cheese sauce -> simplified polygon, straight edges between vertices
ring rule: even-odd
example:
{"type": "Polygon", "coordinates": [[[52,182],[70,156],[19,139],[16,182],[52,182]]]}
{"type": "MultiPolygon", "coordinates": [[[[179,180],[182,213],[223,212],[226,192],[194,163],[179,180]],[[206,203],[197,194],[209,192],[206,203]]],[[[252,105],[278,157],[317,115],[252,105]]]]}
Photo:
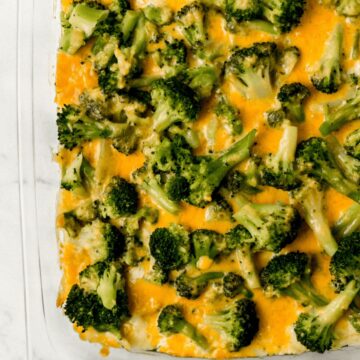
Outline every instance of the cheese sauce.
{"type": "MultiPolygon", "coordinates": [[[[139,275],[130,271],[128,285],[130,308],[133,318],[122,327],[124,339],[120,342],[112,336],[91,330],[82,333],[82,328],[76,328],[83,339],[103,344],[102,354],[106,355],[109,347],[123,346],[144,349],[153,349],[179,356],[223,358],[292,353],[299,353],[306,350],[296,341],[292,327],[301,308],[293,299],[285,297],[269,299],[258,289],[254,296],[260,320],[260,329],[252,344],[235,353],[227,352],[219,334],[203,323],[204,315],[224,306],[225,302],[212,299],[211,288],[195,301],[178,297],[173,287],[169,285],[158,286],[144,280],[143,275],[151,265],[144,263],[139,275]],[[159,334],[156,324],[158,312],[161,307],[176,302],[184,305],[186,319],[191,323],[198,326],[200,332],[209,340],[212,350],[206,354],[180,333],[166,338],[159,334]]],[[[345,49],[350,49],[356,26],[337,16],[335,12],[319,5],[317,0],[310,0],[301,24],[289,34],[275,39],[279,44],[299,46],[302,58],[292,73],[286,78],[286,82],[300,81],[312,89],[312,95],[306,105],[306,122],[299,126],[299,140],[319,135],[319,126],[324,119],[320,104],[344,97],[349,89],[345,86],[334,95],[325,95],[313,90],[309,77],[309,72],[322,56],[325,43],[336,23],[343,22],[345,29],[345,49]]],[[[56,87],[57,91],[56,102],[59,106],[78,103],[79,95],[86,89],[97,87],[97,76],[86,59],[91,48],[87,45],[75,55],[69,55],[59,52],[57,62],[56,87]]],[[[254,128],[258,129],[255,152],[261,154],[276,151],[283,131],[265,127],[264,113],[274,106],[275,92],[269,99],[248,100],[232,90],[230,85],[225,83],[222,88],[233,104],[239,108],[244,126],[244,133],[254,128]]],[[[300,250],[315,255],[317,266],[313,275],[314,284],[322,294],[330,298],[335,296],[330,286],[329,257],[322,253],[312,232],[304,224],[296,241],[286,247],[283,252],[300,250]]],[[[58,298],[58,307],[63,304],[72,285],[78,282],[78,273],[89,264],[90,260],[85,251],[80,251],[70,243],[60,242],[60,259],[63,277],[58,298]]],[[[161,227],[177,222],[192,230],[202,228],[212,229],[224,233],[231,227],[231,223],[219,221],[206,221],[205,210],[184,204],[178,217],[160,210],[160,217],[156,227],[161,227]]],[[[235,45],[246,46],[258,41],[274,40],[273,36],[253,30],[236,35],[226,32],[221,17],[214,15],[211,19],[210,38],[228,50],[235,45]]],[[[105,144],[109,147],[107,163],[112,165],[107,170],[108,179],[116,174],[129,180],[129,175],[143,164],[144,156],[140,153],[126,156],[110,148],[110,144],[105,144]]],[[[332,189],[326,192],[327,214],[331,225],[353,202],[332,189]]],[[[80,200],[66,190],[60,190],[58,205],[58,228],[62,223],[62,214],[75,208],[80,200]]],[[[262,193],[254,197],[255,202],[288,202],[287,192],[266,187],[262,193]]],[[[204,267],[212,271],[236,271],[237,267],[234,261],[230,258],[217,263],[204,261],[204,267]]],[[[347,324],[340,322],[338,328],[342,335],[341,345],[359,342],[359,338],[347,324]]],[[[148,3],[165,4],[175,10],[192,1],[181,0],[153,1],[138,0],[131,3],[135,7],[142,7],[148,3]]],[[[230,144],[224,129],[218,129],[214,150],[219,151],[230,144]]],[[[194,128],[202,132],[211,118],[211,113],[208,109],[202,113],[194,128]]],[[[69,162],[76,152],[61,149],[56,159],[61,166],[69,162]]],[[[88,159],[96,159],[97,141],[85,145],[84,151],[88,159]]],[[[360,126],[358,121],[344,126],[336,135],[341,141],[350,130],[360,126]]],[[[256,258],[258,268],[265,265],[271,254],[263,253],[256,258]]],[[[346,60],[344,66],[348,70],[355,65],[354,61],[346,60]]],[[[150,199],[142,193],[142,203],[153,205],[150,199]]],[[[71,0],[63,0],[64,10],[71,5],[71,0]]],[[[151,73],[150,65],[146,72],[151,73]]]]}

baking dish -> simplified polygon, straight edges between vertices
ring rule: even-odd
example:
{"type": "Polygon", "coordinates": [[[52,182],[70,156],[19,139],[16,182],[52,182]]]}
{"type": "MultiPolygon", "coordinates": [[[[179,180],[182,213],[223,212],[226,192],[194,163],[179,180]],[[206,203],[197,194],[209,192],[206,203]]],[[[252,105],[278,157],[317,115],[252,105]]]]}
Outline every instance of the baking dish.
{"type": "MultiPolygon", "coordinates": [[[[80,341],[68,320],[56,306],[57,291],[61,276],[58,264],[58,254],[55,233],[55,222],[56,200],[59,181],[59,170],[52,158],[57,146],[55,117],[56,109],[54,102],[54,79],[59,23],[59,4],[46,0],[19,0],[18,35],[18,86],[19,134],[18,141],[22,218],[23,250],[23,259],[26,288],[27,359],[66,360],[99,359],[100,346],[80,341]]],[[[284,356],[271,358],[285,360],[296,358],[300,360],[325,358],[329,360],[343,358],[354,360],[360,358],[360,349],[349,348],[321,355],[308,353],[300,356],[284,356]]],[[[113,349],[108,359],[144,359],[154,357],[170,358],[167,356],[154,353],[129,353],[124,350],[113,349]]]]}

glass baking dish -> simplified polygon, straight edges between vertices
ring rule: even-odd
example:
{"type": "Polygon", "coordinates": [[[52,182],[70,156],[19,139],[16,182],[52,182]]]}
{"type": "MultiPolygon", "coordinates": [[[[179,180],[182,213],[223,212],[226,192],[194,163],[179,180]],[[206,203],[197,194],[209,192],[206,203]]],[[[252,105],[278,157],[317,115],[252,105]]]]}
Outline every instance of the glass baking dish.
{"type": "MultiPolygon", "coordinates": [[[[59,4],[50,0],[19,0],[18,29],[18,112],[19,131],[18,143],[21,192],[23,261],[26,287],[25,291],[27,336],[27,360],[93,360],[101,358],[99,351],[101,346],[81,341],[68,320],[56,306],[57,291],[60,280],[57,245],[55,231],[55,214],[57,194],[59,183],[59,170],[52,158],[57,146],[56,115],[56,107],[54,103],[55,91],[54,87],[56,55],[59,30],[59,4]]],[[[304,360],[325,358],[329,360],[344,359],[355,360],[360,358],[360,349],[349,348],[320,355],[308,353],[300,356],[284,356],[271,358],[285,360],[293,359],[304,360]]],[[[154,357],[170,358],[165,355],[153,353],[130,353],[123,350],[113,349],[108,359],[138,360],[154,357]]]]}

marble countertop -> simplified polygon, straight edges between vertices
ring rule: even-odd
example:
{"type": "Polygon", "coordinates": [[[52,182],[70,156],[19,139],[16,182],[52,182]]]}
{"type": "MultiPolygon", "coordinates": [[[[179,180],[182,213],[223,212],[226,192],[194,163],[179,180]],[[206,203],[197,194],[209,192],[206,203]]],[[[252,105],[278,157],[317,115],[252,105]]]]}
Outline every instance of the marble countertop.
{"type": "Polygon", "coordinates": [[[16,29],[17,1],[0,1],[0,31],[2,35],[0,39],[0,91],[1,121],[2,131],[0,131],[0,162],[1,166],[0,175],[0,232],[1,236],[0,249],[0,360],[25,360],[25,321],[23,277],[21,251],[20,209],[19,202],[19,190],[17,152],[17,120],[16,113],[17,109],[16,98],[16,29]]]}

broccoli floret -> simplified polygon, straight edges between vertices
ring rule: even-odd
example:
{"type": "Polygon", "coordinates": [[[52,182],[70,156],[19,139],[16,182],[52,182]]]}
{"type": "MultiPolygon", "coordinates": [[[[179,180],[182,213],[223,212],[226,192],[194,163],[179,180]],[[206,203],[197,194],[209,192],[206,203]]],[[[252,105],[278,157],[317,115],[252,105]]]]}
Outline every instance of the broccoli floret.
{"type": "Polygon", "coordinates": [[[194,258],[196,263],[203,257],[207,257],[212,260],[221,254],[221,252],[225,250],[226,246],[226,243],[223,235],[215,231],[211,230],[204,229],[200,229],[192,232],[190,237],[194,252],[194,258]]]}
{"type": "MultiPolygon", "coordinates": [[[[305,0],[300,0],[296,1],[290,0],[260,0],[262,11],[262,15],[264,19],[270,23],[273,28],[273,32],[278,33],[286,33],[290,32],[293,28],[299,25],[305,10],[306,2],[305,0]]],[[[268,27],[264,24],[264,28],[265,32],[268,27]]]]}
{"type": "Polygon", "coordinates": [[[324,194],[319,183],[318,183],[313,179],[308,178],[303,181],[302,186],[291,193],[292,198],[292,202],[313,232],[322,249],[331,257],[337,250],[337,243],[332,235],[330,227],[324,211],[324,194]]]}
{"type": "Polygon", "coordinates": [[[262,10],[260,5],[259,0],[247,0],[243,1],[231,0],[224,0],[225,5],[224,8],[226,17],[235,19],[238,22],[249,21],[257,19],[261,16],[262,10]]]}
{"type": "Polygon", "coordinates": [[[149,5],[143,9],[145,17],[150,21],[159,26],[162,26],[167,24],[171,22],[173,17],[173,13],[172,13],[171,9],[165,6],[158,7],[151,5],[149,5]]]}
{"type": "Polygon", "coordinates": [[[332,281],[337,291],[341,291],[345,288],[346,284],[353,280],[359,283],[360,281],[360,232],[355,232],[341,239],[339,243],[339,248],[332,258],[330,265],[330,271],[333,277],[332,281]]]}
{"type": "Polygon", "coordinates": [[[126,154],[129,154],[135,151],[137,144],[138,138],[134,127],[130,125],[114,123],[106,120],[100,122],[92,119],[84,114],[82,114],[79,108],[70,105],[65,105],[58,113],[57,117],[58,137],[60,144],[69,149],[82,145],[85,142],[100,138],[111,139],[113,145],[117,150],[126,154]]]}
{"type": "Polygon", "coordinates": [[[281,87],[277,97],[281,105],[281,110],[286,118],[292,122],[298,124],[304,122],[305,118],[304,105],[305,100],[310,96],[310,92],[307,87],[300,83],[292,83],[290,84],[286,84],[281,87]]]}
{"type": "Polygon", "coordinates": [[[182,200],[186,200],[189,195],[189,190],[190,192],[189,185],[187,179],[181,176],[174,175],[167,180],[165,187],[166,192],[171,200],[177,202],[181,201],[182,200]]]}
{"type": "Polygon", "coordinates": [[[335,1],[331,1],[332,4],[335,5],[336,11],[341,15],[347,17],[356,17],[360,16],[360,2],[357,0],[337,0],[335,1]]]}
{"type": "Polygon", "coordinates": [[[261,192],[261,190],[255,186],[251,185],[250,180],[248,177],[248,173],[244,173],[238,170],[235,170],[226,176],[223,181],[221,187],[227,191],[230,192],[231,196],[241,193],[249,195],[253,195],[257,194],[261,192]]]}
{"type": "Polygon", "coordinates": [[[304,141],[299,144],[296,153],[296,159],[298,170],[302,173],[315,177],[319,181],[324,182],[339,192],[360,203],[360,191],[357,185],[345,178],[337,165],[325,140],[318,137],[313,137],[304,141]]]}
{"type": "Polygon", "coordinates": [[[298,341],[311,351],[322,353],[332,348],[332,344],[335,337],[333,330],[335,325],[353,301],[360,288],[356,281],[351,281],[340,294],[327,305],[328,306],[313,309],[308,312],[300,314],[297,321],[296,321],[294,330],[298,341]]]}
{"type": "Polygon", "coordinates": [[[190,240],[188,232],[183,227],[179,225],[172,224],[169,228],[157,228],[151,235],[149,245],[151,254],[155,260],[156,264],[162,269],[169,271],[170,270],[179,269],[185,266],[190,260],[190,240]]]}
{"type": "Polygon", "coordinates": [[[224,96],[222,96],[217,103],[215,109],[215,113],[217,117],[230,134],[234,136],[241,134],[243,130],[243,126],[240,115],[240,111],[235,107],[230,104],[224,96]]]}
{"type": "Polygon", "coordinates": [[[145,279],[150,282],[155,284],[160,285],[167,283],[169,279],[169,271],[167,270],[162,269],[159,265],[155,264],[154,264],[152,268],[146,275],[145,279]]]}
{"type": "Polygon", "coordinates": [[[320,60],[316,69],[311,78],[311,80],[315,88],[319,91],[328,94],[337,92],[342,84],[342,74],[341,65],[342,55],[343,33],[343,29],[342,25],[338,24],[335,28],[328,41],[325,46],[325,50],[323,56],[320,60]]]}
{"type": "Polygon", "coordinates": [[[349,134],[346,139],[344,146],[349,155],[350,155],[359,160],[360,160],[360,129],[357,129],[349,134]]]}
{"type": "Polygon", "coordinates": [[[161,311],[159,315],[157,324],[160,332],[161,333],[168,336],[180,333],[191,339],[199,346],[204,349],[207,349],[209,345],[205,337],[192,325],[185,319],[181,309],[179,305],[166,305],[161,311]]]}
{"type": "Polygon", "coordinates": [[[186,66],[187,62],[187,49],[184,40],[174,40],[170,42],[165,42],[165,47],[159,51],[158,63],[162,70],[167,74],[175,75],[186,66]]]}
{"type": "Polygon", "coordinates": [[[299,252],[292,252],[285,255],[281,255],[274,257],[260,273],[260,277],[262,285],[267,295],[272,296],[289,296],[300,302],[303,305],[325,306],[328,302],[323,296],[321,296],[313,286],[311,280],[311,272],[310,259],[307,254],[299,252]]]}
{"type": "Polygon", "coordinates": [[[124,251],[125,241],[123,234],[114,226],[103,222],[99,220],[96,220],[91,223],[84,226],[81,230],[78,235],[72,242],[81,249],[86,251],[93,264],[99,261],[110,260],[115,260],[119,258],[124,251]]]}
{"type": "Polygon", "coordinates": [[[86,42],[93,34],[97,26],[107,19],[109,15],[109,11],[104,9],[91,6],[85,3],[76,4],[69,15],[67,20],[63,27],[62,36],[60,42],[60,49],[70,54],[75,54],[86,42]]]}
{"type": "Polygon", "coordinates": [[[357,333],[360,333],[360,308],[352,304],[351,309],[351,311],[349,317],[349,321],[350,323],[357,333]]]}
{"type": "Polygon", "coordinates": [[[175,15],[175,20],[186,41],[187,41],[192,48],[197,49],[203,47],[207,40],[207,36],[204,23],[205,19],[205,10],[201,4],[195,1],[195,2],[185,6],[178,11],[175,15]]]}
{"type": "Polygon", "coordinates": [[[234,167],[250,156],[250,150],[255,140],[256,130],[253,130],[221,154],[218,158],[208,161],[204,161],[198,166],[189,169],[185,169],[183,176],[189,179],[190,185],[190,189],[189,202],[194,205],[199,207],[203,207],[211,201],[213,192],[219,187],[222,181],[229,172],[234,167]]]}
{"type": "Polygon", "coordinates": [[[174,123],[177,122],[182,122],[186,123],[195,121],[197,119],[200,109],[200,104],[194,91],[189,87],[183,83],[179,82],[176,78],[170,78],[168,79],[155,81],[152,86],[151,96],[152,98],[152,103],[156,110],[153,116],[154,120],[154,129],[159,132],[164,130],[174,123]]]}
{"type": "Polygon", "coordinates": [[[267,154],[263,159],[259,169],[261,184],[285,190],[291,190],[299,186],[300,184],[295,168],[295,157],[298,134],[298,130],[296,126],[292,126],[286,121],[283,126],[283,134],[280,141],[278,150],[276,154],[267,154]]]}
{"type": "Polygon", "coordinates": [[[121,337],[120,330],[121,325],[130,317],[126,292],[125,293],[124,279],[121,273],[121,269],[117,263],[111,262],[100,262],[88,267],[80,273],[80,284],[72,287],[66,301],[64,308],[65,313],[72,322],[86,330],[91,327],[100,332],[111,332],[118,337],[121,337]]]}
{"type": "Polygon", "coordinates": [[[180,210],[179,206],[177,202],[171,199],[171,195],[175,194],[167,193],[166,191],[159,182],[157,177],[153,172],[151,164],[148,163],[133,173],[132,177],[142,190],[143,190],[151,197],[154,202],[166,211],[170,213],[175,214],[180,210]]]}
{"type": "Polygon", "coordinates": [[[215,87],[218,83],[219,79],[219,75],[217,70],[212,66],[198,66],[200,67],[192,68],[188,69],[181,73],[180,76],[185,84],[187,84],[197,94],[198,98],[202,99],[210,97],[215,87]]]}
{"type": "Polygon", "coordinates": [[[334,104],[330,104],[326,105],[325,110],[325,118],[324,122],[320,125],[320,131],[323,136],[328,135],[332,132],[338,130],[348,123],[352,121],[356,120],[360,118],[360,91],[358,90],[353,97],[344,100],[340,102],[334,104]]]}
{"type": "Polygon", "coordinates": [[[111,4],[109,6],[110,11],[111,11],[117,14],[117,17],[118,21],[121,21],[126,13],[126,11],[130,9],[130,4],[128,0],[112,0],[111,4]]]}
{"type": "Polygon", "coordinates": [[[66,190],[71,191],[79,195],[83,195],[90,192],[94,184],[94,170],[88,161],[83,155],[82,153],[79,153],[72,161],[71,163],[63,167],[62,172],[61,187],[66,190]]]}
{"type": "Polygon", "coordinates": [[[251,300],[247,299],[241,299],[236,301],[217,313],[207,316],[206,322],[221,332],[226,343],[228,350],[232,352],[238,351],[242,348],[250,345],[252,341],[259,329],[259,320],[256,311],[255,303],[251,300]]]}
{"type": "Polygon", "coordinates": [[[253,297],[253,293],[249,290],[246,288],[244,278],[239,275],[235,273],[231,272],[230,272],[223,277],[223,290],[225,297],[230,298],[234,298],[239,295],[243,295],[248,298],[252,298],[253,297]]]}
{"type": "Polygon", "coordinates": [[[136,189],[135,185],[128,182],[124,179],[120,177],[113,177],[108,185],[105,190],[103,197],[99,206],[99,210],[102,217],[106,219],[107,218],[114,219],[125,216],[136,214],[138,208],[139,196],[136,189]]]}
{"type": "Polygon", "coordinates": [[[254,99],[267,97],[272,94],[273,89],[274,75],[276,64],[277,45],[272,42],[265,42],[263,43],[254,43],[251,47],[235,50],[226,64],[225,72],[226,76],[230,80],[237,90],[241,92],[247,99],[254,99]]]}
{"type": "Polygon", "coordinates": [[[96,204],[90,200],[86,200],[81,202],[79,206],[72,210],[63,214],[64,220],[63,228],[66,230],[69,236],[75,238],[79,234],[81,230],[85,225],[90,223],[97,218],[97,211],[96,204]]]}
{"type": "Polygon", "coordinates": [[[337,139],[333,136],[329,136],[327,139],[328,144],[328,148],[329,148],[334,159],[338,166],[345,176],[348,179],[356,184],[360,184],[360,160],[357,159],[347,154],[346,150],[340,144],[337,139]]]}
{"type": "Polygon", "coordinates": [[[178,295],[185,298],[194,300],[198,298],[204,291],[208,285],[211,280],[218,279],[223,277],[223,273],[219,272],[209,272],[193,277],[189,276],[184,272],[176,278],[175,283],[176,290],[178,295]]]}
{"type": "Polygon", "coordinates": [[[236,200],[238,206],[242,208],[234,214],[235,220],[249,232],[254,240],[254,250],[264,250],[278,252],[284,247],[294,241],[298,233],[300,225],[300,218],[298,213],[294,207],[280,203],[270,204],[260,204],[252,203],[245,199],[237,195],[236,200]]]}
{"type": "Polygon", "coordinates": [[[340,239],[346,236],[350,235],[354,232],[360,229],[360,204],[354,204],[347,209],[341,216],[335,224],[333,231],[334,234],[337,239],[340,239]]]}
{"type": "Polygon", "coordinates": [[[206,207],[206,211],[205,216],[206,221],[220,221],[225,220],[232,221],[232,212],[233,212],[231,207],[228,203],[220,194],[216,193],[214,193],[212,197],[212,202],[206,207]]]}
{"type": "Polygon", "coordinates": [[[285,76],[289,75],[293,70],[299,61],[301,54],[300,50],[298,47],[294,46],[290,46],[283,49],[278,60],[277,66],[277,70],[278,70],[280,75],[285,76]]]}
{"type": "Polygon", "coordinates": [[[243,225],[237,225],[229,231],[225,236],[228,251],[236,251],[237,260],[239,265],[239,270],[241,274],[244,278],[249,288],[254,289],[260,287],[260,282],[255,264],[253,257],[254,249],[254,243],[256,240],[252,237],[250,233],[243,225]]]}

